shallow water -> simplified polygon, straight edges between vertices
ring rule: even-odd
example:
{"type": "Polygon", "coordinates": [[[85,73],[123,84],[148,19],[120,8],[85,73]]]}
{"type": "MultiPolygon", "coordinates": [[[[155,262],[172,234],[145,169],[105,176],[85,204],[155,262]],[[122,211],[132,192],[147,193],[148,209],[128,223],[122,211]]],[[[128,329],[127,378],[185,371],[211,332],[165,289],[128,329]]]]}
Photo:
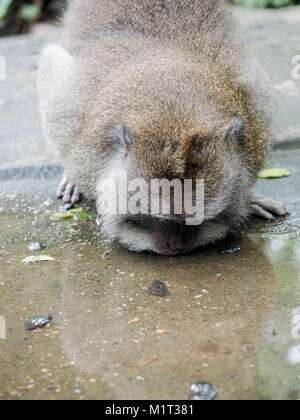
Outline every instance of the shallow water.
{"type": "Polygon", "coordinates": [[[169,258],[151,255],[132,254],[118,246],[111,246],[99,240],[95,221],[56,220],[51,217],[60,205],[40,194],[30,200],[19,194],[2,194],[0,240],[0,315],[6,318],[6,340],[0,340],[0,397],[15,399],[103,399],[187,399],[190,395],[190,387],[193,383],[208,382],[218,389],[218,399],[300,399],[300,261],[299,216],[296,205],[290,219],[272,224],[259,223],[251,228],[238,245],[241,251],[231,254],[220,254],[219,247],[198,251],[185,257],[169,258]],[[52,324],[40,331],[25,331],[24,322],[35,314],[53,316],[52,324]],[[168,289],[169,295],[162,297],[148,294],[149,287],[154,280],[161,281],[168,289]],[[55,257],[55,261],[26,265],[22,261],[25,257],[39,254],[55,257]],[[32,252],[27,247],[33,242],[39,242],[47,247],[41,251],[32,252]]]}

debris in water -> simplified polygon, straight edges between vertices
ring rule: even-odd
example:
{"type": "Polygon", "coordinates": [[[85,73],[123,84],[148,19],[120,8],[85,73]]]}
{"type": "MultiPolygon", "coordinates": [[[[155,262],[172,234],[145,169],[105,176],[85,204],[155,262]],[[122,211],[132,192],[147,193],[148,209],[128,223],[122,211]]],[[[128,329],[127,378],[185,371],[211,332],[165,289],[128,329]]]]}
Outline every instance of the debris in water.
{"type": "Polygon", "coordinates": [[[75,206],[71,203],[67,203],[63,205],[60,207],[60,211],[62,212],[65,212],[73,208],[75,206]]]}
{"type": "Polygon", "coordinates": [[[159,329],[155,332],[159,335],[163,335],[166,334],[166,330],[163,329],[159,329]]]}
{"type": "Polygon", "coordinates": [[[52,217],[56,219],[70,219],[75,217],[78,220],[84,220],[88,219],[91,220],[95,220],[95,216],[92,214],[85,212],[81,206],[80,208],[76,208],[72,209],[73,208],[62,210],[64,211],[58,212],[53,214],[52,217]]]}
{"type": "MultiPolygon", "coordinates": [[[[110,251],[106,250],[108,251],[105,251],[103,255],[102,254],[101,258],[105,259],[103,258],[108,258],[110,254],[110,251]]],[[[119,274],[121,274],[120,271],[119,274]]],[[[126,273],[121,273],[124,274],[126,273]]]]}
{"type": "Polygon", "coordinates": [[[148,360],[147,364],[154,363],[152,362],[159,361],[160,357],[161,356],[156,355],[154,357],[149,360],[148,360]]]}
{"type": "Polygon", "coordinates": [[[47,326],[52,320],[53,319],[52,316],[49,315],[45,316],[35,315],[29,319],[25,322],[25,326],[26,330],[31,331],[32,331],[39,328],[40,329],[41,329],[47,326]]]}
{"type": "Polygon", "coordinates": [[[194,400],[211,401],[215,399],[218,393],[218,391],[215,387],[208,383],[202,382],[198,382],[193,384],[192,384],[190,388],[191,391],[190,400],[194,400]]]}
{"type": "Polygon", "coordinates": [[[135,318],[133,319],[128,321],[129,324],[132,324],[140,322],[141,321],[137,318],[135,318]]]}
{"type": "Polygon", "coordinates": [[[34,251],[39,251],[45,249],[45,246],[42,244],[38,242],[34,242],[32,243],[28,246],[28,249],[33,252],[34,251]]]}
{"type": "Polygon", "coordinates": [[[31,256],[27,257],[22,260],[23,263],[28,264],[38,263],[45,262],[54,261],[54,258],[50,256],[44,255],[41,255],[37,256],[31,256]]]}
{"type": "Polygon", "coordinates": [[[228,247],[222,247],[224,248],[220,248],[219,252],[221,253],[219,254],[224,254],[233,255],[241,251],[241,248],[239,247],[235,247],[229,248],[231,247],[226,248],[228,247]]]}
{"type": "Polygon", "coordinates": [[[69,212],[58,212],[53,214],[53,218],[58,219],[69,219],[75,217],[69,212]]]}
{"type": "Polygon", "coordinates": [[[154,295],[162,297],[164,297],[170,294],[168,290],[164,284],[162,282],[155,280],[150,286],[148,290],[148,294],[150,295],[154,295]]]}

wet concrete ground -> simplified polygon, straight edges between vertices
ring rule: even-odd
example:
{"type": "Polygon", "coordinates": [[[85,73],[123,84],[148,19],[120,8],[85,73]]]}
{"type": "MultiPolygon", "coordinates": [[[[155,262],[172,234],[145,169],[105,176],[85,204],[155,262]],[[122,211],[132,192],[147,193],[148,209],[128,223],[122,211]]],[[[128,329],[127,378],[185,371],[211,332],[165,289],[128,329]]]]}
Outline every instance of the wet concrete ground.
{"type": "Polygon", "coordinates": [[[51,217],[60,207],[53,194],[57,178],[45,180],[26,179],[27,190],[20,188],[20,181],[6,180],[1,183],[0,272],[0,315],[5,316],[7,327],[6,340],[0,340],[0,399],[188,399],[190,384],[199,381],[208,381],[218,389],[218,399],[300,399],[300,240],[300,221],[299,150],[279,150],[274,154],[272,166],[279,164],[292,172],[292,177],[273,181],[258,181],[258,192],[286,200],[293,213],[288,219],[269,224],[261,223],[253,224],[238,245],[242,250],[235,254],[220,254],[219,246],[177,258],[133,254],[117,246],[111,246],[100,241],[95,221],[57,220],[51,217]],[[52,324],[41,331],[25,331],[24,322],[34,314],[53,316],[52,324]],[[148,295],[148,288],[154,280],[162,281],[171,293],[164,298],[148,295]],[[53,256],[56,260],[28,266],[22,262],[24,258],[36,254],[53,256]],[[42,251],[32,252],[27,247],[36,240],[47,247],[42,251]]]}
{"type": "Polygon", "coordinates": [[[178,258],[131,254],[127,250],[101,242],[95,221],[57,220],[51,217],[60,207],[54,196],[60,173],[56,158],[45,149],[38,120],[34,90],[38,51],[46,39],[55,39],[56,31],[0,40],[0,53],[7,58],[8,78],[0,83],[1,160],[0,167],[0,329],[2,316],[6,321],[6,340],[0,340],[0,399],[189,399],[191,384],[200,381],[210,382],[218,389],[218,399],[300,399],[300,209],[299,162],[300,154],[298,109],[300,105],[299,82],[291,81],[291,57],[300,51],[300,35],[297,31],[300,8],[278,11],[246,12],[241,8],[237,13],[254,42],[254,48],[269,70],[279,93],[277,148],[269,167],[284,167],[292,172],[292,177],[278,180],[259,180],[256,191],[262,195],[285,201],[292,211],[288,219],[268,224],[261,222],[251,225],[239,244],[230,244],[242,250],[234,254],[220,254],[218,246],[178,258]],[[35,314],[53,316],[51,324],[41,331],[25,331],[24,322],[35,314]],[[170,293],[167,297],[150,296],[147,289],[154,280],[163,281],[170,293]],[[55,260],[27,266],[21,261],[26,257],[39,254],[52,256],[55,260]],[[36,240],[47,247],[34,253],[27,247],[36,240]]]}

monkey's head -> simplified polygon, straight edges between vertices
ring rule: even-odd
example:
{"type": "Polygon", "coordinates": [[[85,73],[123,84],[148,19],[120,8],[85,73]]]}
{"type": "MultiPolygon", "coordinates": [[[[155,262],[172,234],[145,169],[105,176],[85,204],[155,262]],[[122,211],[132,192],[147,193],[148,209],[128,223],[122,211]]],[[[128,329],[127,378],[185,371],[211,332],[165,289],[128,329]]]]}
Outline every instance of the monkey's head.
{"type": "Polygon", "coordinates": [[[186,123],[180,124],[164,120],[164,125],[153,122],[143,125],[140,130],[126,127],[121,124],[111,126],[106,131],[104,144],[105,152],[105,165],[102,169],[97,188],[98,197],[97,205],[102,227],[102,233],[110,240],[117,241],[133,251],[147,251],[170,256],[188,253],[198,247],[214,243],[226,237],[230,232],[238,230],[248,215],[248,194],[254,178],[248,169],[243,153],[242,141],[244,126],[242,118],[233,116],[219,126],[191,127],[186,123]]]}

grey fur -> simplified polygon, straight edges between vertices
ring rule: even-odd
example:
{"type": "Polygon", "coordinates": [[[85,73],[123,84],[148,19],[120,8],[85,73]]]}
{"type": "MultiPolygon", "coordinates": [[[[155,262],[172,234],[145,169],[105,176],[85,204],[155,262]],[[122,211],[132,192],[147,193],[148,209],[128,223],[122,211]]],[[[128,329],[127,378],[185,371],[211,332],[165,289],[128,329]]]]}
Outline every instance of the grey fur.
{"type": "Polygon", "coordinates": [[[58,152],[63,163],[71,185],[75,184],[83,194],[97,201],[104,234],[111,240],[117,240],[134,250],[150,250],[162,253],[153,241],[149,232],[144,234],[132,228],[124,227],[123,218],[102,214],[101,207],[102,198],[97,187],[109,173],[120,168],[126,169],[132,177],[154,178],[200,176],[205,179],[207,187],[207,224],[197,230],[186,250],[221,239],[230,230],[239,228],[249,215],[249,191],[255,180],[256,173],[265,163],[271,144],[271,128],[272,98],[270,94],[268,78],[255,61],[246,57],[244,46],[234,21],[223,1],[195,0],[72,0],[64,21],[59,44],[48,46],[42,54],[38,84],[44,133],[47,140],[58,152]],[[196,173],[189,173],[190,163],[199,168],[196,173]],[[212,226],[208,220],[220,219],[212,226]]]}

